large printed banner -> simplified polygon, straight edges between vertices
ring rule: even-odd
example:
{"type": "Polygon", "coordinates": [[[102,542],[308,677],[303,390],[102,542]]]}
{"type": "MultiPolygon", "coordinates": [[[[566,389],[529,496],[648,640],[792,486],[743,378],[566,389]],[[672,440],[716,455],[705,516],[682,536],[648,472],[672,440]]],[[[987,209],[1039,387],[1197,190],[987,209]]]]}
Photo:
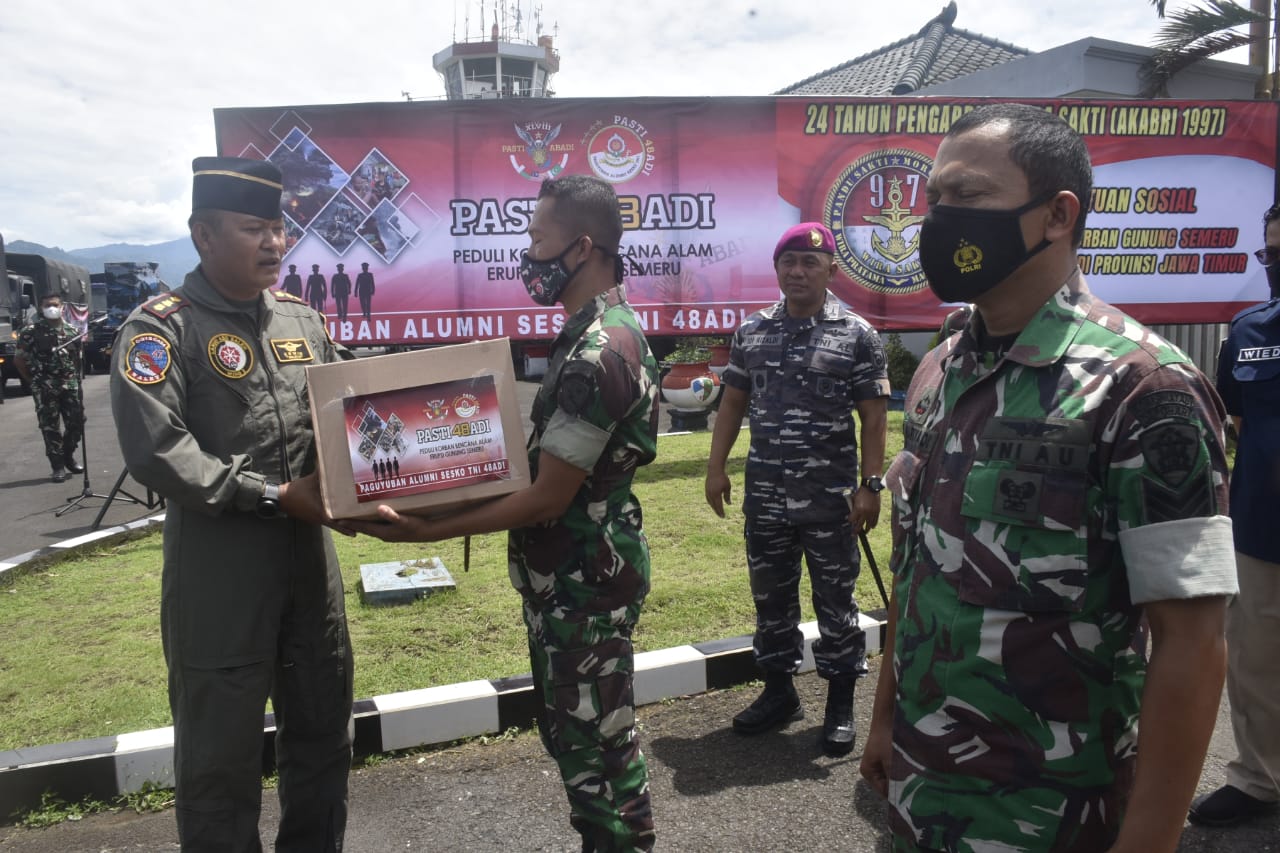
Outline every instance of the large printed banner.
{"type": "MultiPolygon", "coordinates": [[[[622,204],[628,295],[649,335],[729,334],[747,314],[780,298],[770,255],[780,233],[795,222],[821,219],[836,233],[838,274],[831,290],[880,329],[934,329],[948,310],[929,291],[916,254],[927,179],[942,134],[981,99],[812,99],[786,98],[508,100],[394,103],[215,110],[219,153],[270,159],[284,171],[289,255],[296,286],[328,315],[333,338],[355,345],[440,343],[498,336],[550,339],[564,322],[562,311],[532,304],[517,276],[540,181],[567,173],[595,174],[613,184],[622,204]]],[[[1264,271],[1249,253],[1262,244],[1261,215],[1276,195],[1277,106],[1269,102],[1222,102],[1057,100],[1035,102],[1063,117],[1085,137],[1092,154],[1095,184],[1080,262],[1095,292],[1147,323],[1221,321],[1267,295],[1264,271]]]]}

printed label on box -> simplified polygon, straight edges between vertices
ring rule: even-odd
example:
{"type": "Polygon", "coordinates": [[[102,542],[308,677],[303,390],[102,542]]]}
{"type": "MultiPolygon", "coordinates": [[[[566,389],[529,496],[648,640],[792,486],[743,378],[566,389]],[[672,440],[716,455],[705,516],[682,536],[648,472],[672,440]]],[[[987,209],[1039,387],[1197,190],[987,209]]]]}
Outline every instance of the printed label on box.
{"type": "Polygon", "coordinates": [[[502,421],[493,375],[343,398],[356,499],[365,502],[454,488],[460,486],[512,478],[503,438],[502,421]]]}

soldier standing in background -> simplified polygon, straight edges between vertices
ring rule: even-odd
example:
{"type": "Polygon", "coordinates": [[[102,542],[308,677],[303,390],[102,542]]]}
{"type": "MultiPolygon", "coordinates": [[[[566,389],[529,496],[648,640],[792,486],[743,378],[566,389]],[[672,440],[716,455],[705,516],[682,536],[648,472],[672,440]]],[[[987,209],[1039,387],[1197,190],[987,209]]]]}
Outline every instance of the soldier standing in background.
{"type": "Polygon", "coordinates": [[[543,306],[562,304],[569,318],[553,343],[549,366],[533,408],[529,460],[534,483],[527,489],[431,522],[378,507],[382,522],[343,521],[350,528],[393,541],[430,541],[509,529],[509,572],[523,598],[534,684],[542,703],[539,726],[545,748],[558,764],[571,807],[571,824],[583,836],[583,851],[651,850],[655,841],[646,763],[635,730],[632,634],[649,588],[649,554],[641,523],[641,508],[631,489],[634,471],[656,457],[657,367],[622,286],[622,263],[618,254],[623,227],[617,198],[610,184],[593,177],[571,176],[543,182],[528,231],[531,244],[522,261],[520,274],[533,300],[543,306]]]}
{"type": "Polygon", "coordinates": [[[319,312],[324,313],[327,292],[327,287],[324,275],[319,272],[320,268],[318,264],[312,264],[312,272],[306,281],[305,298],[309,306],[319,312]]]}
{"type": "Polygon", "coordinates": [[[206,156],[195,160],[190,231],[201,261],[179,289],[142,305],[124,323],[112,358],[111,399],[125,463],[133,478],[166,498],[161,618],[173,723],[177,829],[184,851],[259,851],[264,708],[270,696],[276,723],[275,751],[281,808],[276,851],[341,851],[347,817],[347,783],[351,757],[352,655],[346,625],[341,574],[317,494],[291,488],[296,479],[316,468],[316,450],[308,408],[305,367],[349,356],[328,339],[320,316],[275,286],[285,245],[280,171],[270,162],[206,156]]]}
{"type": "Polygon", "coordinates": [[[1076,263],[1093,176],[1083,139],[1061,118],[1029,104],[983,105],[955,122],[939,146],[927,187],[929,210],[920,233],[920,258],[931,289],[944,302],[975,302],[976,312],[966,327],[924,355],[905,402],[904,445],[885,478],[894,506],[894,585],[871,727],[862,759],[862,774],[888,802],[895,851],[1023,850],[1173,853],[1218,712],[1225,661],[1223,630],[1226,597],[1236,592],[1220,402],[1186,355],[1091,294],[1076,263]]]}
{"type": "Polygon", "coordinates": [[[347,317],[348,298],[351,292],[351,282],[349,277],[344,271],[344,264],[338,263],[336,268],[338,272],[332,277],[330,290],[335,302],[337,316],[340,321],[345,321],[347,317]]]}
{"type": "Polygon", "coordinates": [[[284,277],[282,288],[285,292],[297,298],[301,299],[303,294],[303,286],[301,278],[296,272],[296,265],[292,264],[288,265],[289,274],[284,277]]]}
{"type": "Polygon", "coordinates": [[[63,319],[61,297],[55,293],[40,298],[41,319],[20,331],[16,344],[15,366],[23,379],[29,383],[47,458],[51,466],[51,481],[64,482],[70,474],[82,473],[84,469],[74,456],[83,435],[85,420],[81,384],[83,341],[79,331],[63,319]]]}
{"type": "Polygon", "coordinates": [[[885,356],[879,337],[866,321],[844,308],[826,289],[835,270],[833,233],[820,223],[801,223],[785,232],[774,250],[775,272],[785,299],[747,318],[734,335],[707,468],[704,496],[721,518],[731,489],[724,467],[749,407],[751,439],[743,503],[748,571],[757,617],[754,645],[755,662],[765,671],[765,691],[733,721],[734,730],[747,735],[760,734],[804,713],[792,681],[803,660],[799,597],[802,552],[809,569],[821,637],[812,646],[818,674],[829,682],[821,745],[828,755],[847,755],[855,744],[854,691],[857,680],[866,676],[866,641],[852,592],[860,569],[857,536],[877,525],[887,426],[888,381],[885,356]],[[861,424],[861,442],[855,437],[854,408],[861,424]],[[858,480],[860,444],[863,478],[858,480]]]}
{"type": "Polygon", "coordinates": [[[369,271],[369,264],[365,262],[360,265],[362,270],[357,276],[355,286],[355,295],[358,297],[362,314],[366,321],[371,320],[371,303],[375,290],[374,276],[369,271]]]}
{"type": "Polygon", "coordinates": [[[1227,687],[1237,758],[1227,765],[1227,785],[1196,800],[1188,815],[1193,823],[1214,826],[1231,825],[1280,808],[1280,680],[1276,676],[1276,662],[1280,657],[1280,536],[1275,525],[1280,517],[1280,207],[1277,203],[1263,214],[1265,247],[1255,254],[1265,267],[1272,298],[1235,316],[1219,357],[1217,386],[1239,438],[1231,482],[1231,510],[1240,593],[1228,605],[1226,634],[1228,649],[1227,687]]]}

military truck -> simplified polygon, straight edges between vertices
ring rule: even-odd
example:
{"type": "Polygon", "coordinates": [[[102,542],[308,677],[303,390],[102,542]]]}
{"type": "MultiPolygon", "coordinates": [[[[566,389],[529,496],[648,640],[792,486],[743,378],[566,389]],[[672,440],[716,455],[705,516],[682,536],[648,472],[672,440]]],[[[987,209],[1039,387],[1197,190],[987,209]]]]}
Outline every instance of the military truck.
{"type": "Polygon", "coordinates": [[[159,264],[155,262],[106,262],[103,273],[91,275],[92,291],[91,304],[92,314],[89,324],[89,335],[85,350],[85,369],[91,372],[97,370],[106,371],[109,367],[116,332],[133,309],[153,296],[169,291],[169,286],[156,275],[159,264]]]}
{"type": "Polygon", "coordinates": [[[91,274],[82,266],[46,258],[40,255],[4,252],[0,237],[0,255],[5,271],[5,285],[0,296],[0,395],[10,379],[17,379],[25,392],[30,389],[18,372],[14,363],[17,336],[26,325],[35,320],[35,306],[47,295],[59,295],[64,303],[64,315],[74,326],[87,324],[91,274]]]}

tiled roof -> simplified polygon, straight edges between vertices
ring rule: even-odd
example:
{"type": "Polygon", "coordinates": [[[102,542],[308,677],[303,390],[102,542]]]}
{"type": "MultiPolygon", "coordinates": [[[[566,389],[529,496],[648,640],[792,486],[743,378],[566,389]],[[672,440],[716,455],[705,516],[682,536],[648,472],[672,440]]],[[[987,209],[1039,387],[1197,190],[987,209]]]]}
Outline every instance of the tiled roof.
{"type": "Polygon", "coordinates": [[[933,84],[949,81],[1029,54],[1028,50],[955,27],[956,3],[952,0],[944,10],[915,34],[781,89],[777,94],[818,96],[842,95],[867,96],[904,95],[933,84]]]}

